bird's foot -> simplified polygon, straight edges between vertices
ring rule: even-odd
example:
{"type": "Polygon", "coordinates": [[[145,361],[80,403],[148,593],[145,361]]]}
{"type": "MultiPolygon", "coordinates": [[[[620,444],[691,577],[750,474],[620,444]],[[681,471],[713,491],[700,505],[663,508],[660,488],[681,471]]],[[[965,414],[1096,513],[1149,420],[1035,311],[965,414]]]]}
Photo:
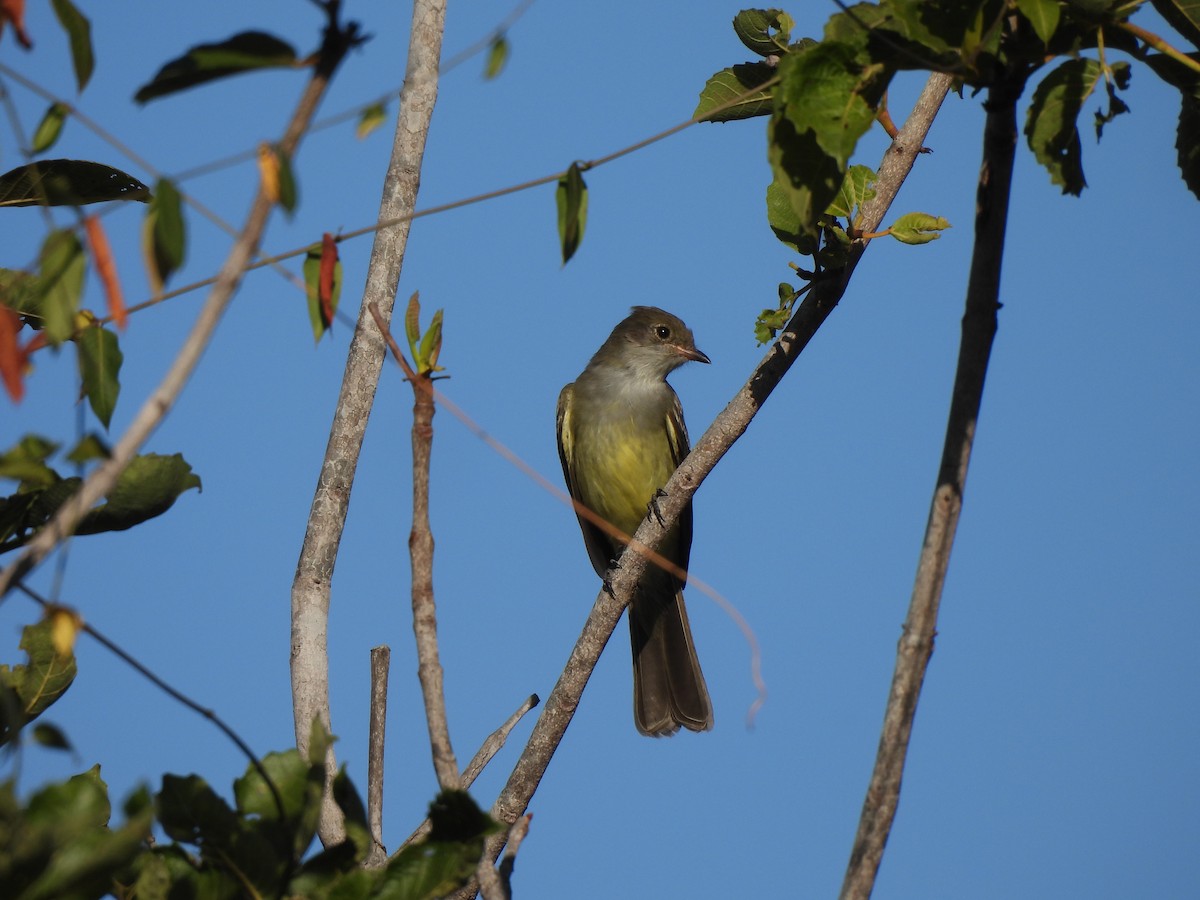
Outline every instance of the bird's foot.
{"type": "Polygon", "coordinates": [[[664,498],[668,496],[664,490],[658,488],[647,506],[648,513],[653,515],[657,520],[660,527],[664,525],[665,521],[658,504],[659,498],[664,498]]]}

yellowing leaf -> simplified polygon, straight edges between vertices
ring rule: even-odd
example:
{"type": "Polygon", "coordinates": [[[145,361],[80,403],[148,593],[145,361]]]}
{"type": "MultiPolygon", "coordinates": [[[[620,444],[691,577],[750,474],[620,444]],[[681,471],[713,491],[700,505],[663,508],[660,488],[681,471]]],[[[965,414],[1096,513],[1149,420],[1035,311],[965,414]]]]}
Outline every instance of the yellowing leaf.
{"type": "Polygon", "coordinates": [[[367,107],[363,112],[356,127],[356,137],[361,140],[365,138],[382,124],[386,117],[386,107],[382,104],[376,103],[367,107]]]}
{"type": "Polygon", "coordinates": [[[47,612],[47,618],[50,622],[50,638],[55,651],[60,657],[65,658],[72,655],[76,638],[83,627],[83,619],[77,611],[63,606],[50,606],[47,612]]]}
{"type": "Polygon", "coordinates": [[[257,160],[262,188],[267,197],[274,203],[278,203],[280,194],[279,185],[279,160],[271,147],[265,143],[260,143],[257,149],[257,160]]]}

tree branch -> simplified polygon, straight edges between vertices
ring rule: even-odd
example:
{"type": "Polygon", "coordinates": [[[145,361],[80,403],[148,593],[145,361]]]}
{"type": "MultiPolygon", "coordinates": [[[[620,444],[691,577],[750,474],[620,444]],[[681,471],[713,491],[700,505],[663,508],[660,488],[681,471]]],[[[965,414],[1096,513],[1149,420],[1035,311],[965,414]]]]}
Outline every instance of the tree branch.
{"type": "MultiPolygon", "coordinates": [[[[73,532],[84,515],[115,486],[119,477],[175,403],[209,343],[224,312],[240,284],[251,257],[255,254],[274,204],[260,187],[247,217],[190,332],[157,388],[150,394],[119,441],[112,448],[111,456],[91,473],[76,492],[26,546],[22,553],[0,575],[0,596],[5,595],[14,582],[28,573],[73,532]]],[[[338,64],[358,37],[354,24],[343,29],[336,23],[336,4],[329,8],[330,19],[318,64],[296,106],[279,145],[285,153],[293,157],[338,64]]]]}
{"type": "MultiPolygon", "coordinates": [[[[667,483],[658,505],[659,516],[650,516],[639,526],[632,543],[610,574],[612,594],[602,590],[510,778],[493,806],[492,815],[505,824],[513,824],[525,811],[573,715],[591,673],[648,561],[638,552],[637,544],[656,549],[709,472],[740,436],[802,350],[839,301],[867,244],[857,241],[841,276],[817,283],[758,367],[697,443],[667,483]]],[[[875,185],[877,196],[864,209],[861,221],[865,231],[875,231],[910,170],[951,82],[950,76],[935,74],[929,79],[909,117],[881,163],[875,185]]],[[[504,834],[488,839],[488,858],[495,861],[504,843],[504,834]]]]}
{"type": "MultiPolygon", "coordinates": [[[[485,740],[462,773],[461,786],[463,790],[468,789],[485,767],[504,745],[509,735],[519,721],[540,702],[537,694],[531,694],[509,718],[485,740]]],[[[426,818],[394,853],[393,858],[411,844],[425,837],[431,831],[431,820],[426,818]]]]}
{"type": "Polygon", "coordinates": [[[383,788],[385,765],[385,736],[388,678],[390,666],[390,648],[385,645],[372,648],[370,652],[371,694],[368,745],[368,770],[367,803],[368,822],[371,838],[371,847],[364,865],[368,868],[379,868],[386,864],[387,856],[382,840],[382,822],[383,788]]]}
{"type": "MultiPolygon", "coordinates": [[[[366,309],[374,301],[390,320],[409,230],[409,220],[402,220],[396,227],[376,232],[358,319],[349,350],[343,379],[292,588],[291,680],[297,746],[305,753],[314,716],[331,731],[327,645],[330,586],[348,507],[355,471],[384,356],[384,344],[366,309]]],[[[392,152],[384,184],[378,219],[389,220],[410,216],[414,211],[426,138],[437,94],[438,67],[445,16],[445,0],[415,0],[406,72],[392,152]]],[[[318,830],[325,846],[340,843],[345,837],[344,819],[332,796],[332,780],[338,769],[332,747],[327,754],[326,790],[318,830]]]]}
{"type": "Polygon", "coordinates": [[[840,897],[844,900],[867,900],[870,896],[897,807],[908,745],[922,683],[933,650],[939,604],[962,503],[967,472],[997,320],[1001,265],[1017,136],[1016,103],[1024,87],[1025,73],[1018,73],[988,91],[982,163],[977,192],[975,238],[962,327],[962,335],[943,452],[909,609],[898,648],[874,770],[869,784],[840,897]]]}
{"type": "Polygon", "coordinates": [[[409,539],[412,579],[411,591],[414,633],[417,647],[419,680],[421,685],[434,768],[442,790],[457,789],[460,785],[460,775],[449,734],[445,705],[443,674],[438,650],[436,608],[432,580],[434,543],[429,518],[429,481],[435,407],[432,385],[432,372],[418,374],[410,368],[402,355],[397,355],[415,394],[412,431],[413,505],[413,524],[409,539]]]}

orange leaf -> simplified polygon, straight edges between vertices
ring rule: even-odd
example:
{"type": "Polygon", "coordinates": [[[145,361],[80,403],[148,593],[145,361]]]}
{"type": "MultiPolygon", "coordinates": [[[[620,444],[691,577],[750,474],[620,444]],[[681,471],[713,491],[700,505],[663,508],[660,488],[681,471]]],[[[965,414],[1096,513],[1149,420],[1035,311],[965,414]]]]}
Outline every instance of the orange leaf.
{"type": "Polygon", "coordinates": [[[25,0],[0,0],[0,33],[2,33],[5,22],[11,22],[18,41],[26,50],[31,49],[33,44],[26,31],[24,25],[25,0]]]}
{"type": "Polygon", "coordinates": [[[274,203],[279,202],[280,193],[279,188],[279,161],[271,147],[265,143],[260,143],[257,152],[257,162],[260,174],[262,189],[268,198],[274,203]]]}
{"type": "Polygon", "coordinates": [[[110,245],[105,232],[98,218],[93,215],[85,218],[84,222],[89,247],[105,292],[109,313],[112,319],[122,331],[126,328],[128,317],[110,245]]]}
{"type": "Polygon", "coordinates": [[[322,240],[322,253],[320,263],[318,287],[318,295],[322,317],[327,325],[332,324],[333,316],[332,297],[335,269],[338,259],[338,251],[333,236],[329,233],[324,233],[322,240]]]}
{"type": "Polygon", "coordinates": [[[20,402],[23,397],[23,377],[27,362],[27,352],[20,348],[17,338],[17,333],[21,326],[18,314],[8,307],[0,306],[0,375],[8,393],[14,402],[20,402]]]}

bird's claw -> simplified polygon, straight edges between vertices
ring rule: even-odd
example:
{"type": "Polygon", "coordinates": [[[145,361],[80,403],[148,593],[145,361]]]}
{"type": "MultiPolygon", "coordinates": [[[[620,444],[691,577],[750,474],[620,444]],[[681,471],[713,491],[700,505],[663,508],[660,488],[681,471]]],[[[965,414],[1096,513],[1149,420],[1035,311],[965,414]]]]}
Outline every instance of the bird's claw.
{"type": "Polygon", "coordinates": [[[660,488],[658,488],[648,504],[648,513],[653,515],[656,519],[660,527],[665,526],[665,521],[658,504],[659,499],[667,497],[667,493],[660,488]]]}

